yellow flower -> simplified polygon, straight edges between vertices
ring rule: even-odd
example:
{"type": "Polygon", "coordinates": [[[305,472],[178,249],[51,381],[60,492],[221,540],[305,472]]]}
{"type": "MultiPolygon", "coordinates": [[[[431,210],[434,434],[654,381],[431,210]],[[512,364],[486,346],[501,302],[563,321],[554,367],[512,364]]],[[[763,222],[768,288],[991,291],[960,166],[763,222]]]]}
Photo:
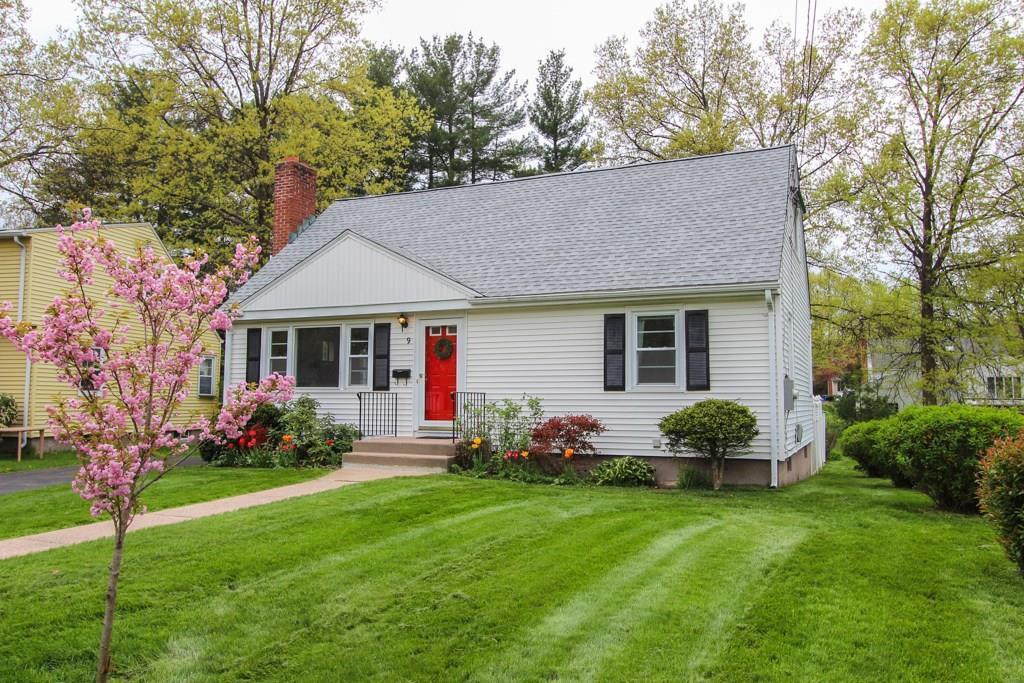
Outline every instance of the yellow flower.
{"type": "Polygon", "coordinates": [[[473,443],[471,446],[472,449],[477,449],[479,448],[479,444],[477,443],[473,443]]]}
{"type": "Polygon", "coordinates": [[[472,442],[474,446],[478,446],[482,443],[482,439],[479,437],[475,437],[472,441],[472,442]]]}
{"type": "Polygon", "coordinates": [[[527,459],[529,454],[528,450],[523,450],[521,452],[521,456],[525,459],[526,457],[527,459]]]}

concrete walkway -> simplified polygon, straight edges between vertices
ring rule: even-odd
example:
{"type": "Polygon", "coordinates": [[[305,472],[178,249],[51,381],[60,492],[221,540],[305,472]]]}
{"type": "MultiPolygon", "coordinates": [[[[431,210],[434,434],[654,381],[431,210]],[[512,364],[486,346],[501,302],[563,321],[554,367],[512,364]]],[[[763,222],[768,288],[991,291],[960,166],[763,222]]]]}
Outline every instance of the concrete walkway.
{"type": "MultiPolygon", "coordinates": [[[[367,481],[403,476],[417,476],[433,473],[421,468],[375,467],[353,465],[344,467],[318,479],[201,503],[152,512],[138,516],[130,527],[129,532],[154,527],[173,524],[335,489],[344,486],[367,481]]],[[[51,549],[114,536],[113,522],[105,521],[0,541],[0,560],[45,551],[51,549]]]]}

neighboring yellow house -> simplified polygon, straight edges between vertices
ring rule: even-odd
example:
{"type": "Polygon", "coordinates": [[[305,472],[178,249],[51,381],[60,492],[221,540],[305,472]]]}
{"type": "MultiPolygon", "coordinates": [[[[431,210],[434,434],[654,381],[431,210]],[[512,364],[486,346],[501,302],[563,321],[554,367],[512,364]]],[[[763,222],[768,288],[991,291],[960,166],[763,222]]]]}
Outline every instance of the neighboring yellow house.
{"type": "MultiPolygon", "coordinates": [[[[60,255],[57,250],[58,234],[54,228],[19,231],[0,231],[0,301],[12,301],[11,318],[39,322],[54,297],[65,292],[69,284],[56,274],[60,255]]],[[[54,403],[59,397],[70,395],[76,390],[57,380],[55,368],[48,364],[33,364],[7,340],[0,338],[0,393],[12,394],[18,405],[17,425],[44,427],[47,421],[45,406],[54,403]]],[[[211,331],[204,345],[212,351],[196,371],[196,376],[185,405],[183,419],[192,415],[213,413],[218,405],[219,364],[221,341],[218,335],[211,331]]],[[[114,242],[122,253],[133,253],[139,244],[158,245],[166,250],[151,225],[146,223],[104,225],[100,232],[105,238],[114,242]]],[[[95,295],[104,296],[111,282],[99,267],[96,272],[95,295]]]]}

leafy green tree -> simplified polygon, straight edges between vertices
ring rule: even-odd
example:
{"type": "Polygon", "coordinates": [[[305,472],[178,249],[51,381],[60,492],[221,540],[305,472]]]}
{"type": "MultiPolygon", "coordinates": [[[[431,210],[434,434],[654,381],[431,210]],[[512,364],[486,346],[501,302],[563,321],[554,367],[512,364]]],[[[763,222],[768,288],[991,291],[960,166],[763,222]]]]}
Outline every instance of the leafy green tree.
{"type": "Polygon", "coordinates": [[[996,246],[1011,227],[1006,198],[1020,195],[1022,188],[1020,120],[1024,83],[1024,42],[1017,3],[1000,0],[928,0],[891,0],[875,18],[864,57],[865,88],[874,88],[878,96],[867,125],[870,135],[856,158],[859,189],[856,196],[857,225],[865,242],[881,250],[916,294],[916,310],[909,332],[921,378],[922,399],[927,405],[939,402],[963,372],[947,361],[947,352],[960,346],[965,333],[955,315],[963,300],[953,285],[956,279],[999,263],[996,246]]]}
{"type": "Polygon", "coordinates": [[[590,145],[585,138],[590,119],[585,113],[581,79],[572,79],[573,70],[565,62],[565,50],[550,51],[546,58],[539,63],[535,96],[529,106],[529,119],[540,139],[537,151],[542,160],[542,170],[546,172],[556,172],[575,169],[590,159],[590,145]]]}
{"type": "Polygon", "coordinates": [[[3,93],[0,103],[0,190],[26,202],[32,198],[26,189],[27,179],[33,168],[63,151],[62,142],[74,132],[74,107],[69,104],[71,84],[61,62],[56,58],[54,45],[37,46],[31,38],[27,28],[30,13],[22,0],[0,0],[0,89],[3,93]],[[50,116],[43,117],[46,110],[50,116]]]}
{"type": "Polygon", "coordinates": [[[809,249],[813,260],[822,260],[842,226],[842,215],[833,209],[848,188],[835,173],[859,139],[859,124],[865,104],[854,86],[853,69],[862,30],[861,15],[847,9],[829,13],[816,23],[814,36],[798,44],[792,27],[777,23],[768,28],[759,47],[753,43],[741,4],[726,5],[718,0],[674,0],[659,8],[641,32],[640,43],[632,53],[625,38],[612,38],[598,48],[597,81],[589,96],[610,156],[625,161],[663,159],[793,143],[797,144],[802,188],[806,200],[809,249]]]}
{"type": "Polygon", "coordinates": [[[420,184],[427,187],[454,185],[508,177],[518,168],[527,152],[526,142],[516,132],[526,118],[521,102],[525,86],[514,80],[514,71],[502,72],[500,68],[500,50],[496,44],[488,45],[470,35],[452,34],[442,38],[435,36],[431,41],[421,40],[420,47],[412,52],[406,64],[407,86],[422,107],[432,112],[434,119],[432,129],[419,140],[414,153],[412,170],[420,184]]]}
{"type": "Polygon", "coordinates": [[[232,237],[255,231],[266,240],[270,233],[274,165],[281,156],[298,153],[319,169],[319,205],[341,196],[400,189],[411,141],[428,123],[411,96],[372,84],[355,43],[356,21],[365,4],[346,0],[242,0],[122,1],[81,0],[83,14],[78,41],[67,54],[88,86],[86,95],[94,106],[83,108],[82,133],[71,141],[71,154],[46,165],[35,181],[44,220],[53,221],[79,203],[91,203],[106,220],[141,219],[153,221],[171,246],[186,250],[207,249],[216,260],[225,256],[232,237]],[[107,177],[95,178],[96,161],[106,161],[107,177]]]}

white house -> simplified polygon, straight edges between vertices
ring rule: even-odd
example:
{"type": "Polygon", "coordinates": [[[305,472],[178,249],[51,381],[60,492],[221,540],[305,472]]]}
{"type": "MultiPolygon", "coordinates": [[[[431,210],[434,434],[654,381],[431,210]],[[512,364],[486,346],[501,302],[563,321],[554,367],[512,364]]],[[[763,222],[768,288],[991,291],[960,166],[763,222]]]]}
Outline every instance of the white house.
{"type": "Polygon", "coordinates": [[[454,412],[467,401],[541,396],[547,414],[590,413],[609,428],[597,442],[602,456],[631,455],[652,459],[664,479],[675,478],[676,464],[662,447],[657,422],[668,413],[710,397],[739,400],[757,414],[760,432],[749,454],[726,465],[726,481],[776,486],[809,476],[821,462],[814,447],[816,400],[812,395],[809,295],[800,195],[793,146],[539,176],[500,182],[339,200],[315,218],[315,170],[293,157],[277,165],[275,183],[274,256],[232,299],[244,313],[226,339],[225,384],[254,380],[273,370],[294,374],[299,391],[313,396],[339,420],[359,424],[367,436],[405,436],[387,449],[396,451],[412,437],[450,437],[454,412]]]}

